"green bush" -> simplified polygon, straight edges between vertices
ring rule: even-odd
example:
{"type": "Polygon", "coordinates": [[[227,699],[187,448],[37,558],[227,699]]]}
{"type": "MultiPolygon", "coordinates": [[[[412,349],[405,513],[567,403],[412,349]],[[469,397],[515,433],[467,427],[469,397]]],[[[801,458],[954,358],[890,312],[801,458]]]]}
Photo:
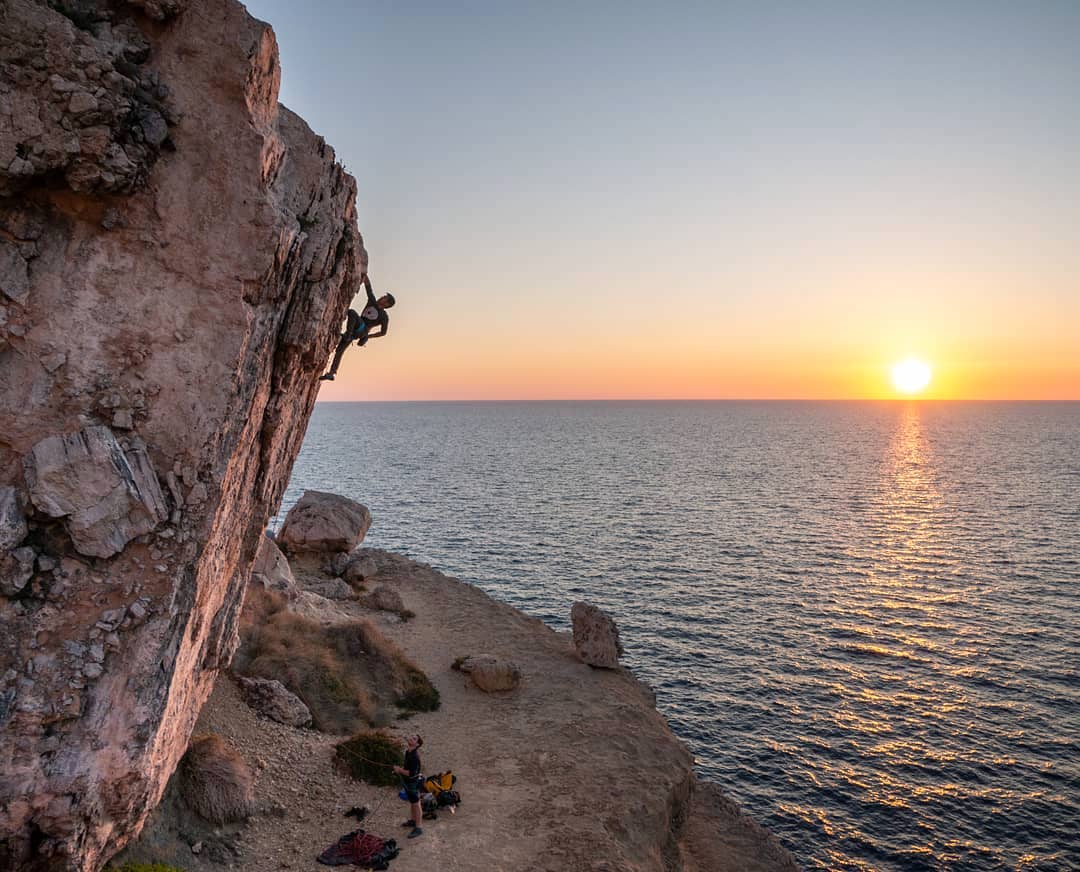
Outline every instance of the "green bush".
{"type": "Polygon", "coordinates": [[[398,784],[398,777],[394,772],[392,767],[403,762],[405,746],[401,741],[381,730],[359,732],[351,738],[338,744],[335,749],[335,761],[339,769],[355,779],[375,785],[392,786],[398,784]]]}
{"type": "Polygon", "coordinates": [[[406,670],[404,691],[398,699],[397,704],[400,708],[409,711],[427,712],[437,710],[440,705],[440,696],[438,691],[423,672],[416,668],[410,666],[406,670]]]}

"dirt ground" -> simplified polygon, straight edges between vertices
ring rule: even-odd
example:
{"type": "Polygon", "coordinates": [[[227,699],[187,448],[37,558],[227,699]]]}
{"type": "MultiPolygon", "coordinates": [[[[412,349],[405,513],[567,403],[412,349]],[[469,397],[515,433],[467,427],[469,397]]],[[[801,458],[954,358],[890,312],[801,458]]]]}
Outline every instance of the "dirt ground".
{"type": "Polygon", "coordinates": [[[439,711],[414,715],[389,727],[396,735],[422,734],[425,773],[453,769],[463,801],[455,816],[442,811],[436,821],[425,821],[423,836],[409,840],[400,824],[409,814],[394,788],[368,786],[336,773],[332,764],[334,746],[342,737],[286,727],[257,716],[243,702],[232,679],[222,677],[200,717],[196,732],[220,733],[241,752],[257,772],[256,796],[262,812],[224,836],[231,852],[202,850],[197,856],[184,844],[169,859],[194,872],[227,868],[252,872],[278,869],[323,870],[314,857],[343,834],[359,826],[382,837],[397,839],[402,852],[390,867],[396,872],[534,870],[609,872],[628,870],[782,870],[798,868],[775,840],[716,792],[697,790],[695,802],[688,802],[694,784],[690,755],[655,710],[651,692],[624,670],[594,670],[576,658],[570,638],[464,584],[399,556],[375,551],[381,569],[373,584],[392,584],[416,616],[404,624],[394,614],[369,612],[350,600],[335,603],[344,614],[371,617],[429,676],[442,695],[439,711]],[[512,658],[525,676],[518,690],[489,695],[469,685],[467,677],[449,668],[456,657],[482,653],[512,658]],[[366,805],[372,812],[361,825],[342,814],[352,806],[366,805]],[[673,837],[674,816],[690,820],[673,837]]]}

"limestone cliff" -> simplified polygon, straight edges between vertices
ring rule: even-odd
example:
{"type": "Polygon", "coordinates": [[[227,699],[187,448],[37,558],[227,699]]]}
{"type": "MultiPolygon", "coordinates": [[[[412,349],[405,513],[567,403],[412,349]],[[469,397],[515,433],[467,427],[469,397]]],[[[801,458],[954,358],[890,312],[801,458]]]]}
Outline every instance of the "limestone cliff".
{"type": "Polygon", "coordinates": [[[355,223],[355,186],[324,142],[277,102],[279,71],[274,33],[230,0],[0,0],[0,868],[95,869],[136,832],[165,787],[218,671],[231,657],[244,584],[268,515],[277,507],[315,399],[317,378],[367,259],[355,223]]]}

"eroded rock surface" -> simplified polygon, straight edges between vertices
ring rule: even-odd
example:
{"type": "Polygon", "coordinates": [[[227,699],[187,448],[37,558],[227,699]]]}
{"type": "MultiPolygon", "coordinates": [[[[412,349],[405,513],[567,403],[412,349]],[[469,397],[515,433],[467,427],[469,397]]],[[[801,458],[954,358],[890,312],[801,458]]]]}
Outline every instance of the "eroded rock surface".
{"type": "Polygon", "coordinates": [[[134,538],[151,531],[169,516],[164,497],[144,446],[136,441],[125,447],[119,443],[109,428],[99,425],[71,434],[50,436],[35,444],[24,460],[24,473],[31,503],[46,517],[62,519],[76,551],[85,556],[110,557],[120,552],[134,538]]]}
{"type": "Polygon", "coordinates": [[[0,0],[0,479],[0,869],[95,870],[136,832],[164,789],[218,672],[233,656],[242,595],[268,518],[280,503],[340,322],[367,261],[355,223],[355,185],[324,142],[277,102],[279,71],[274,33],[231,0],[0,0]]]}
{"type": "Polygon", "coordinates": [[[307,490],[289,511],[277,538],[285,550],[292,553],[305,552],[349,552],[362,541],[371,525],[371,515],[366,507],[348,498],[335,494],[311,490],[307,490]]]}

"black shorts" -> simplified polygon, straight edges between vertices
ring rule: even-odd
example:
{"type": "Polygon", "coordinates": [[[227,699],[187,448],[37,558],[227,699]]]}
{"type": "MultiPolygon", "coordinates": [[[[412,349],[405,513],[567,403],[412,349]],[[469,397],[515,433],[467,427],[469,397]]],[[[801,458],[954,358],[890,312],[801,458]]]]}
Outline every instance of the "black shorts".
{"type": "Polygon", "coordinates": [[[404,788],[408,802],[413,803],[419,802],[420,798],[420,784],[419,779],[403,779],[404,783],[404,788]]]}

